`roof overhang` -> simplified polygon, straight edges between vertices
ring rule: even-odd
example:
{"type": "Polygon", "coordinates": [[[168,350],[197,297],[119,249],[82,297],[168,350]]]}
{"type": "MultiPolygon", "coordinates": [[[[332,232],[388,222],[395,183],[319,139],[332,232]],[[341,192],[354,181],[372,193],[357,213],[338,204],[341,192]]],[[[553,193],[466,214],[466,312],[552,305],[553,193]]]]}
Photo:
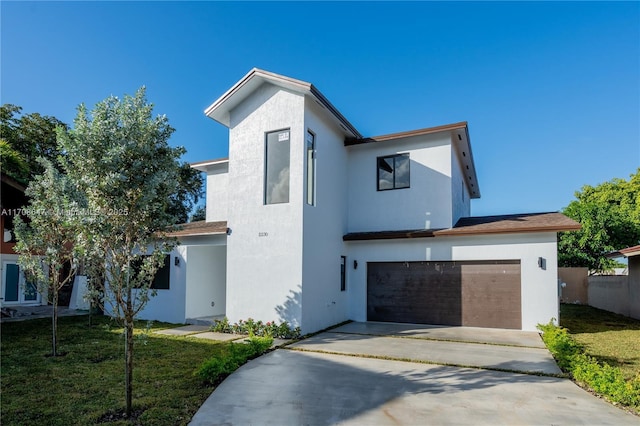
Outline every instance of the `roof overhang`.
{"type": "Polygon", "coordinates": [[[230,112],[263,84],[268,83],[292,92],[298,93],[314,100],[323,107],[328,110],[330,116],[343,130],[347,137],[361,138],[362,136],[355,128],[328,100],[321,92],[310,83],[266,71],[256,68],[254,68],[219,98],[204,110],[206,116],[230,128],[230,112]]]}
{"type": "Polygon", "coordinates": [[[428,135],[442,133],[446,133],[450,135],[451,141],[459,161],[469,193],[471,198],[477,199],[481,196],[471,147],[468,129],[468,122],[461,122],[409,131],[364,138],[346,138],[344,142],[345,146],[352,146],[373,143],[398,141],[428,135]]]}
{"type": "Polygon", "coordinates": [[[208,160],[205,161],[190,163],[190,167],[203,172],[209,172],[219,168],[223,168],[228,165],[229,159],[227,158],[222,158],[218,159],[208,160]]]}
{"type": "Polygon", "coordinates": [[[228,234],[227,222],[225,221],[210,222],[202,221],[193,222],[177,225],[167,232],[166,235],[170,237],[184,237],[201,236],[224,235],[228,234]]]}
{"type": "Polygon", "coordinates": [[[473,236],[493,234],[512,234],[535,233],[569,231],[581,229],[581,225],[575,221],[558,212],[551,212],[547,213],[534,213],[492,216],[473,217],[461,218],[452,228],[444,229],[422,229],[395,231],[356,232],[343,235],[343,241],[353,241],[439,237],[464,236],[473,236]]]}
{"type": "Polygon", "coordinates": [[[636,245],[636,246],[629,247],[610,253],[605,256],[609,258],[626,257],[631,257],[640,255],[640,245],[636,245]]]}
{"type": "Polygon", "coordinates": [[[0,178],[2,182],[15,189],[19,191],[24,193],[26,189],[26,186],[22,184],[13,178],[3,173],[2,173],[0,178]]]}

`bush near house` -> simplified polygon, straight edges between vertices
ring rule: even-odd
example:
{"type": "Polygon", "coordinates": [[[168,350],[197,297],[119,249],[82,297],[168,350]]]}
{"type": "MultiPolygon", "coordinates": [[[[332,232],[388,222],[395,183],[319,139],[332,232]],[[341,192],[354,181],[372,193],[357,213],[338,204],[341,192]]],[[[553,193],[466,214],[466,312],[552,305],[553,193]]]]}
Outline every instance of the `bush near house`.
{"type": "Polygon", "coordinates": [[[261,355],[269,349],[273,343],[273,338],[269,337],[254,337],[249,338],[248,342],[244,343],[231,343],[226,354],[222,356],[217,355],[204,362],[196,372],[195,374],[205,382],[210,384],[217,385],[235,370],[248,361],[261,355]]]}
{"type": "MultiPolygon", "coordinates": [[[[556,326],[552,322],[537,327],[543,332],[542,338],[562,370],[570,374],[573,379],[580,385],[589,389],[615,403],[623,405],[636,412],[640,413],[640,373],[627,379],[619,367],[612,366],[605,362],[601,361],[590,355],[584,345],[578,343],[566,328],[556,326]]],[[[620,342],[609,342],[614,345],[620,342]]]]}
{"type": "Polygon", "coordinates": [[[267,336],[275,338],[290,339],[296,339],[300,337],[301,331],[299,327],[292,328],[286,321],[278,324],[274,321],[270,321],[265,323],[248,318],[246,321],[241,319],[237,323],[231,324],[226,316],[223,320],[216,320],[210,331],[223,333],[242,334],[256,336],[267,336]]]}

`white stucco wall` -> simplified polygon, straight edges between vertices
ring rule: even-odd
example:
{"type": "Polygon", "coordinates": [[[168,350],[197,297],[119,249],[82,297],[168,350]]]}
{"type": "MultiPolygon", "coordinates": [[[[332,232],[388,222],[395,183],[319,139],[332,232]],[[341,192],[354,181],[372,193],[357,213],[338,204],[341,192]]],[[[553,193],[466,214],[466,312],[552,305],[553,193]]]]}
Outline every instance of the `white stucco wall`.
{"type": "MultiPolygon", "coordinates": [[[[211,300],[219,300],[225,289],[221,287],[225,272],[226,235],[213,235],[211,236],[202,236],[184,237],[179,240],[181,244],[174,248],[170,254],[170,288],[166,290],[158,289],[155,297],[151,297],[142,311],[138,315],[138,319],[155,320],[176,323],[184,323],[187,318],[216,315],[210,306],[211,300]],[[208,305],[209,311],[205,310],[203,305],[208,305]],[[174,263],[177,256],[179,265],[174,263]]],[[[216,308],[222,309],[224,314],[224,302],[220,306],[216,301],[216,308]]]]}
{"type": "Polygon", "coordinates": [[[456,150],[453,148],[451,157],[452,167],[451,165],[452,177],[451,181],[452,203],[452,223],[454,226],[461,217],[470,217],[470,201],[469,190],[463,174],[461,163],[456,150]]]}
{"type": "MultiPolygon", "coordinates": [[[[156,296],[150,298],[145,307],[137,316],[138,319],[163,321],[173,323],[184,323],[185,319],[186,270],[187,252],[187,247],[183,246],[177,246],[170,254],[170,280],[169,289],[165,290],[157,290],[156,296]],[[176,256],[179,260],[179,265],[175,266],[175,260],[176,256]]],[[[105,308],[109,313],[112,309],[105,308]]]]}
{"type": "Polygon", "coordinates": [[[187,246],[187,262],[185,309],[185,315],[187,319],[225,314],[226,300],[226,246],[187,246]]]}
{"type": "Polygon", "coordinates": [[[227,241],[227,317],[233,322],[250,317],[266,321],[284,319],[298,326],[301,320],[299,303],[294,302],[300,293],[302,284],[302,223],[304,144],[304,97],[265,83],[231,111],[229,154],[229,198],[227,223],[232,232],[227,241]],[[290,190],[289,203],[264,205],[265,132],[286,129],[290,129],[290,190]]]}
{"type": "Polygon", "coordinates": [[[207,173],[206,182],[206,221],[210,222],[227,220],[228,212],[228,196],[229,198],[228,185],[229,181],[228,174],[228,162],[213,166],[207,173]]]}
{"type": "Polygon", "coordinates": [[[536,325],[558,317],[557,256],[556,233],[530,233],[528,234],[511,234],[474,236],[470,237],[449,237],[353,242],[348,243],[348,249],[351,260],[357,260],[359,265],[357,269],[353,269],[352,261],[349,267],[350,319],[357,321],[366,321],[367,293],[366,281],[367,275],[367,262],[397,261],[423,261],[427,260],[440,261],[463,260],[521,260],[521,276],[522,330],[536,331],[536,325]],[[543,257],[546,262],[546,269],[538,268],[538,257],[543,257]]]}
{"type": "MultiPolygon", "coordinates": [[[[310,130],[315,134],[316,150],[316,206],[306,205],[306,184],[304,184],[303,248],[302,313],[302,332],[314,332],[348,319],[348,293],[340,290],[340,265],[341,255],[346,255],[346,249],[342,240],[347,227],[347,154],[344,144],[344,134],[326,118],[327,111],[318,106],[314,100],[308,98],[305,103],[305,130],[310,130]]],[[[305,176],[307,161],[305,154],[305,176]]]]}
{"type": "Polygon", "coordinates": [[[348,232],[436,228],[449,228],[452,224],[452,208],[451,175],[452,164],[450,135],[446,133],[406,138],[388,142],[371,143],[349,147],[348,174],[348,232]],[[377,157],[410,152],[410,188],[382,191],[377,191],[377,157]]]}

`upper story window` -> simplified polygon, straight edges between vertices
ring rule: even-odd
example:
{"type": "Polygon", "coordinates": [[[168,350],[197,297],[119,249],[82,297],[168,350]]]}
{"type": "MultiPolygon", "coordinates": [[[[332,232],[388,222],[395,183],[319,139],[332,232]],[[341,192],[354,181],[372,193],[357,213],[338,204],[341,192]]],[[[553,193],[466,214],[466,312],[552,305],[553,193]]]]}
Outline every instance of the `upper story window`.
{"type": "Polygon", "coordinates": [[[315,149],[315,135],[311,131],[307,131],[306,140],[306,145],[307,167],[306,173],[307,193],[307,199],[306,201],[308,205],[315,205],[315,194],[316,190],[315,173],[315,166],[316,160],[315,149]]]}
{"type": "Polygon", "coordinates": [[[265,169],[264,192],[264,204],[289,203],[290,171],[290,131],[288,129],[266,133],[265,150],[265,169]]]}
{"type": "Polygon", "coordinates": [[[402,154],[380,157],[377,158],[377,187],[378,191],[406,188],[410,188],[410,166],[409,153],[402,154]]]}

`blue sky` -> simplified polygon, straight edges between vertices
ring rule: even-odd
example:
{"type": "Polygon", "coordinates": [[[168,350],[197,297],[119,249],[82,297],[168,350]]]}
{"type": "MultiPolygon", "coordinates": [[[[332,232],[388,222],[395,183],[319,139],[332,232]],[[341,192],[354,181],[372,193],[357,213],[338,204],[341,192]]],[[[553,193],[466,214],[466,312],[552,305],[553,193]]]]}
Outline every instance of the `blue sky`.
{"type": "Polygon", "coordinates": [[[572,200],[574,192],[586,183],[593,185],[617,177],[626,178],[640,166],[640,2],[540,2],[528,3],[450,2],[368,3],[286,2],[232,3],[210,2],[1,2],[1,102],[21,105],[25,112],[38,112],[71,123],[81,101],[90,106],[110,95],[132,94],[144,84],[157,113],[166,114],[176,130],[171,144],[187,147],[186,161],[193,162],[227,156],[228,129],[205,117],[202,111],[252,68],[257,67],[313,83],[365,137],[467,120],[482,197],[472,203],[472,215],[481,215],[560,210],[572,200]]]}

